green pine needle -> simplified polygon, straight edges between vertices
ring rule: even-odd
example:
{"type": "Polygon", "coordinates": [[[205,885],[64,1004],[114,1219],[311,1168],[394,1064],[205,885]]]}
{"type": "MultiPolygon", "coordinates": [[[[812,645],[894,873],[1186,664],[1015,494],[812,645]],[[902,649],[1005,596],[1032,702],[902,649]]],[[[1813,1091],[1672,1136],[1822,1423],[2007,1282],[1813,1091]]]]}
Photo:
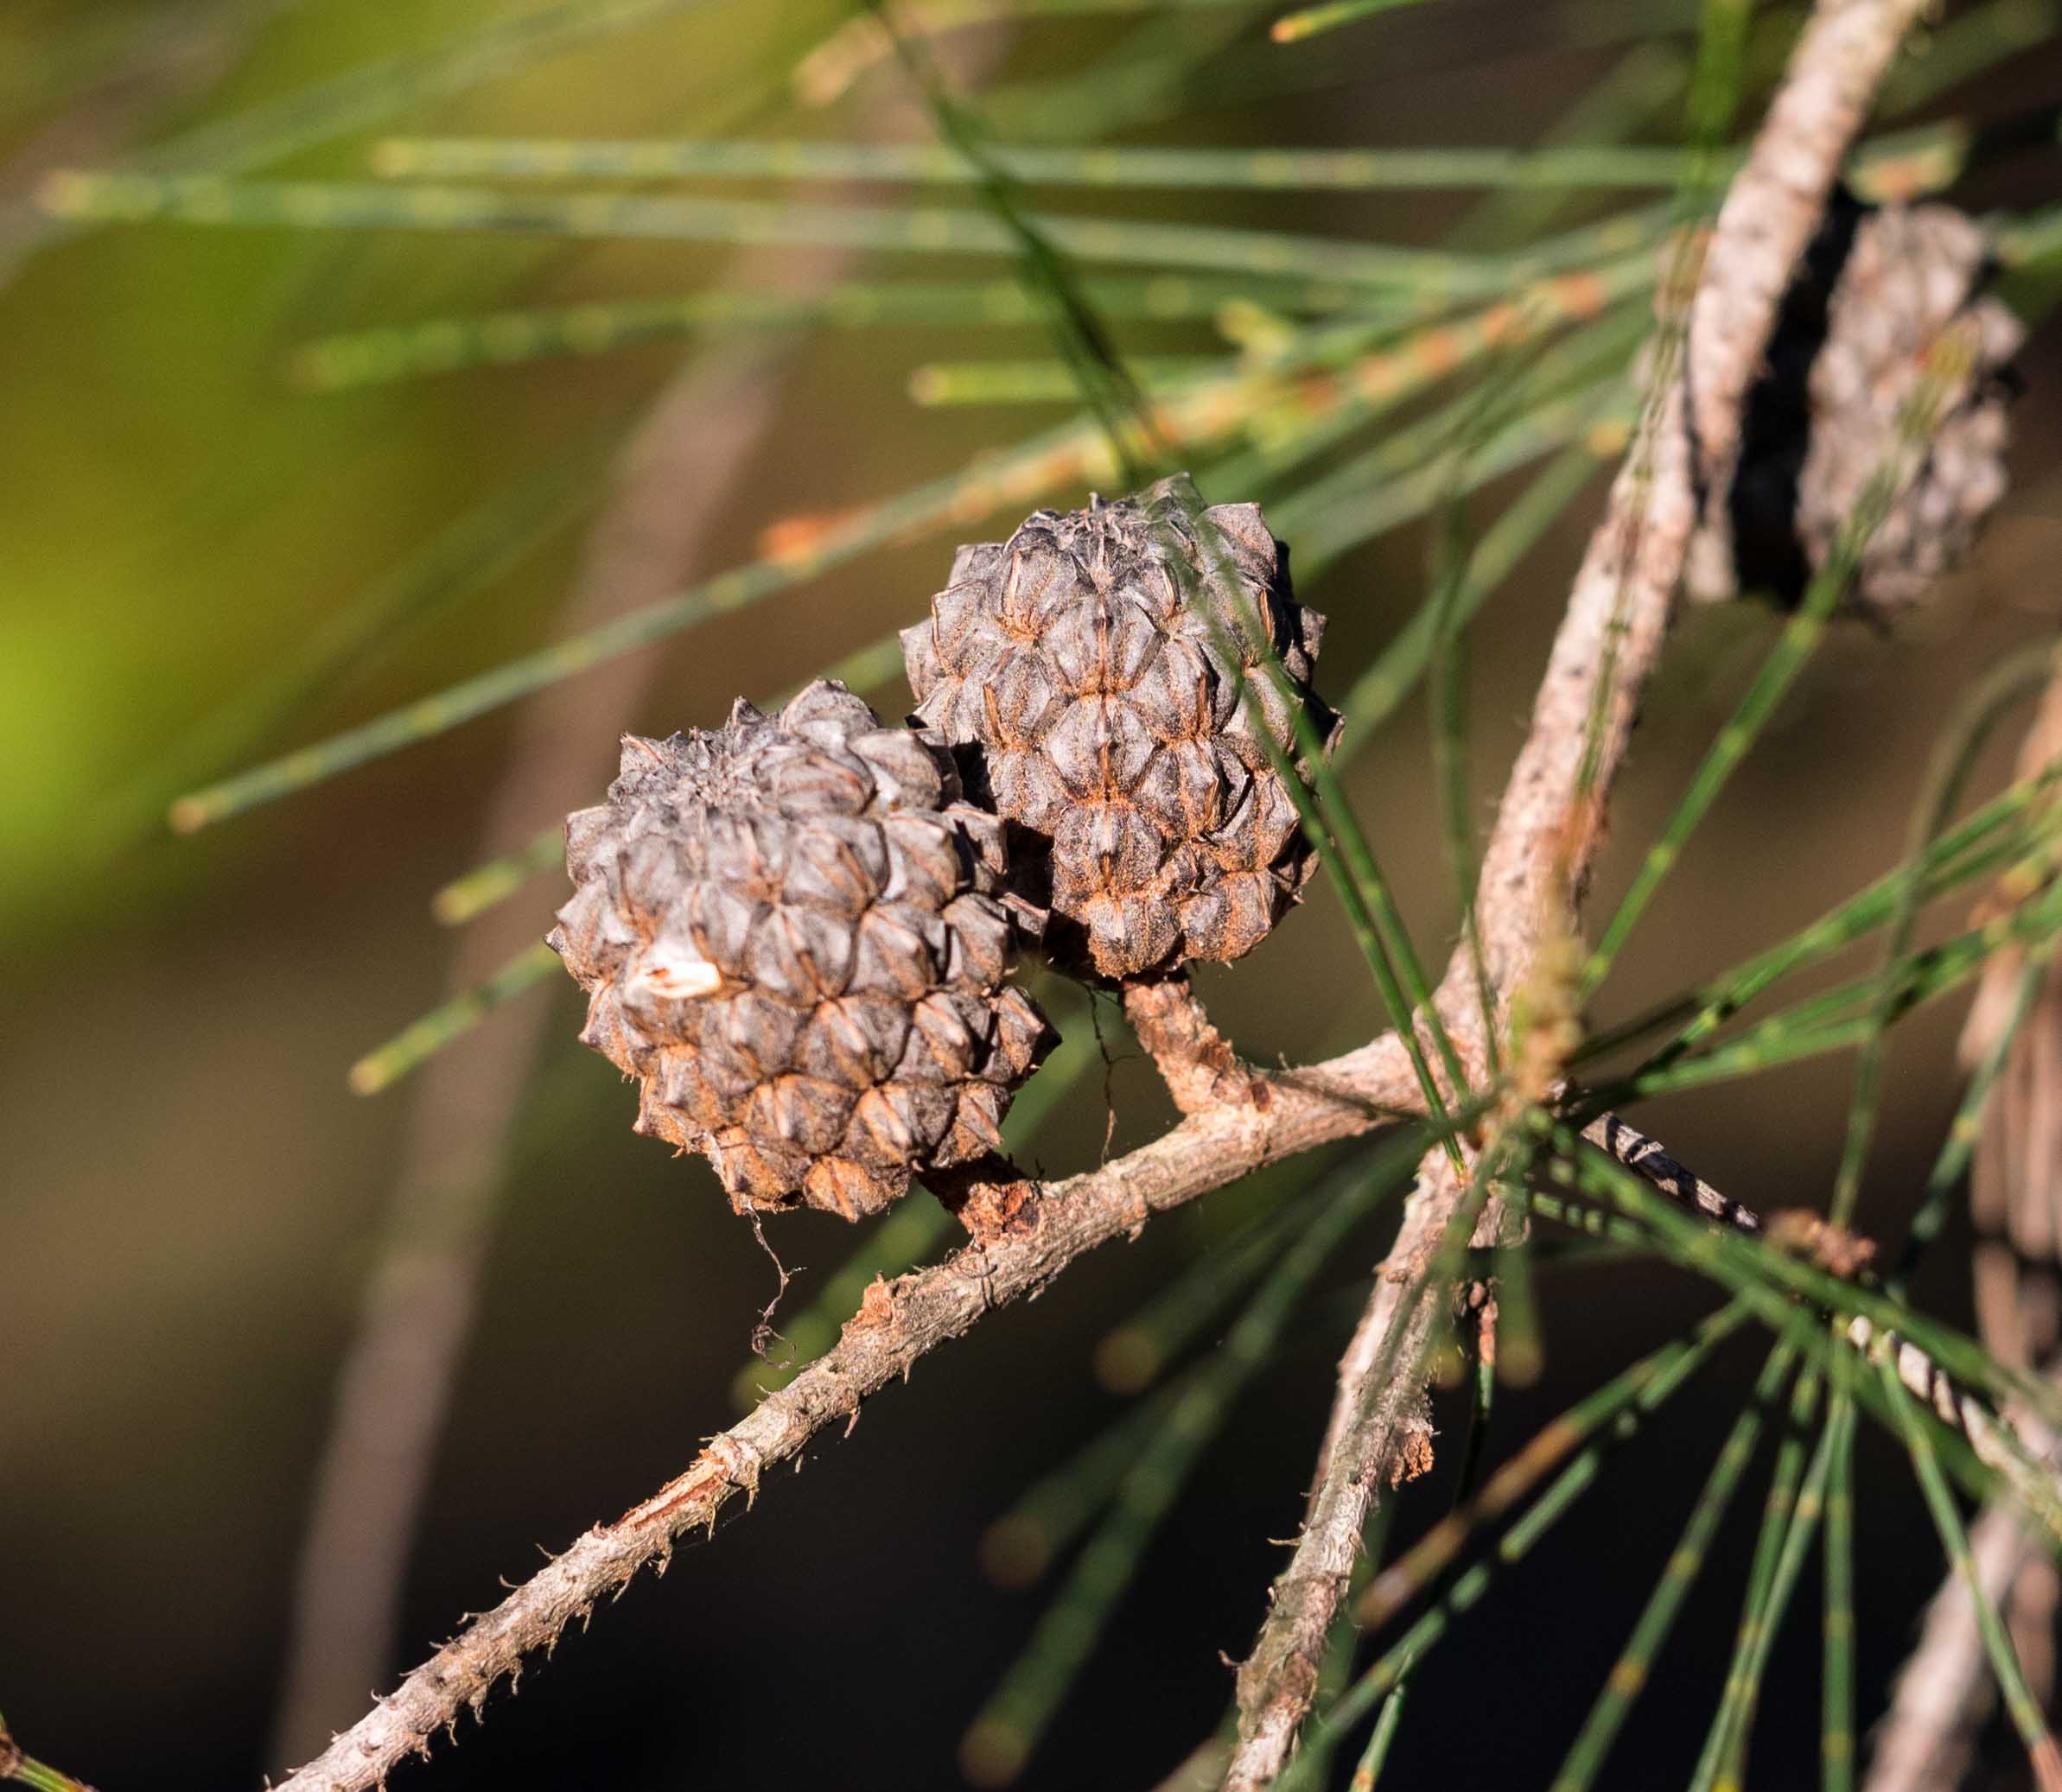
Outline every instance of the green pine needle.
{"type": "Polygon", "coordinates": [[[1270,27],[1270,37],[1278,44],[1295,42],[1407,4],[1416,3],[1416,0],[1327,0],[1326,3],[1283,15],[1270,27]]]}
{"type": "MultiPolygon", "coordinates": [[[[1671,189],[1683,173],[1683,153],[1672,148],[1611,145],[1527,150],[1498,148],[1314,149],[1289,147],[1249,149],[996,144],[990,152],[996,166],[1023,185],[1088,187],[1349,192],[1463,188],[1671,189]]],[[[783,180],[960,184],[981,180],[977,167],[949,144],[678,139],[620,139],[388,138],[372,149],[373,172],[388,178],[439,180],[783,180]]]]}
{"type": "MultiPolygon", "coordinates": [[[[1984,677],[1958,706],[1935,748],[1925,785],[1911,824],[1908,861],[1920,858],[1941,833],[1961,799],[1984,746],[2004,717],[2023,700],[2036,694],[2056,673],[2055,650],[2045,645],[2011,655],[1984,677]]],[[[1906,893],[1885,933],[1877,1004],[1857,1058],[1846,1134],[1829,1205],[1830,1223],[1843,1229],[1850,1223],[1875,1122],[1889,1032],[1900,1000],[1899,966],[1908,952],[1918,920],[1920,888],[1914,883],[1906,893]]]]}
{"type": "Polygon", "coordinates": [[[2011,1009],[1969,1080],[1941,1149],[1929,1173],[1921,1200],[1910,1223],[1906,1245],[1899,1263],[1892,1286],[1902,1287],[1909,1279],[1924,1251],[1938,1236],[1982,1131],[1983,1112],[2013,1045],[2040,999],[2061,931],[2058,931],[2029,953],[2015,988],[2011,1009]]]}
{"type": "MultiPolygon", "coordinates": [[[[329,335],[304,344],[291,362],[294,378],[310,390],[328,391],[486,366],[506,367],[562,356],[597,356],[665,341],[727,332],[806,327],[840,330],[942,326],[1018,327],[1039,322],[1037,309],[1017,281],[842,282],[815,291],[720,289],[649,300],[599,301],[554,308],[515,309],[329,335]]],[[[1365,302],[1366,295],[1334,283],[1171,273],[1142,278],[1111,277],[1086,283],[1092,301],[1105,317],[1153,321],[1216,319],[1229,305],[1258,296],[1280,313],[1325,315],[1365,302]]]]}
{"type": "Polygon", "coordinates": [[[1789,1377],[1797,1351],[1787,1338],[1780,1338],[1770,1352],[1749,1398],[1725,1439],[1686,1524],[1632,1631],[1551,1785],[1550,1792],[1588,1792],[1632,1706],[1649,1681],[1655,1662],[1709,1557],[1713,1542],[1755,1450],[1767,1414],[1789,1377]]]}
{"type": "Polygon", "coordinates": [[[1842,1357],[1842,1384],[1836,1386],[1829,1414],[1829,1431],[1834,1437],[1825,1504],[1825,1544],[1823,1559],[1823,1674],[1820,1756],[1822,1792],[1852,1792],[1856,1751],[1855,1629],[1854,1414],[1852,1396],[1843,1382],[1853,1368],[1842,1357]]]}
{"type": "Polygon", "coordinates": [[[1963,1521],[1928,1433],[1918,1420],[1914,1401],[1887,1360],[1878,1369],[1884,1395],[1896,1415],[1931,1516],[1949,1560],[1971,1602],[1980,1636],[2009,1715],[2033,1768],[2037,1783],[2048,1792],[2062,1784],[2062,1757],[2038,1700],[2028,1686],[2007,1630],[1975,1566],[1963,1521]]]}
{"type": "MultiPolygon", "coordinates": [[[[1010,256],[1017,247],[1008,230],[986,211],[923,207],[865,207],[769,200],[638,196],[604,192],[519,194],[461,187],[397,187],[376,183],[243,181],[213,176],[97,174],[73,170],[50,175],[37,190],[37,203],[50,217],[108,222],[165,221],[198,226],[501,234],[595,240],[773,244],[932,255],[1010,256]]],[[[1473,257],[1327,238],[1152,221],[1041,214],[1033,221],[1060,252],[1087,264],[1172,268],[1333,281],[1403,297],[1428,311],[1467,299],[1504,295],[1524,283],[1630,252],[1652,238],[1658,214],[1644,210],[1582,227],[1510,256],[1473,257]]]]}
{"type": "MultiPolygon", "coordinates": [[[[1785,1442],[1767,1503],[1747,1600],[1717,1717],[1691,1784],[1691,1792],[1743,1792],[1749,1733],[1768,1659],[1821,1519],[1831,1462],[1846,1443],[1842,1433],[1829,1422],[1801,1475],[1802,1439],[1794,1434],[1785,1442]]],[[[1792,1403],[1793,1423],[1801,1425],[1808,1402],[1801,1392],[1792,1403]]],[[[1851,1429],[1852,1408],[1843,1414],[1842,1421],[1851,1429]]],[[[1800,1391],[1810,1377],[1800,1378],[1800,1391]]]]}
{"type": "Polygon", "coordinates": [[[1841,1280],[1762,1237],[1722,1230],[1677,1204],[1639,1177],[1562,1128],[1557,1133],[1556,1168],[1586,1192],[1609,1201],[1651,1233],[1658,1247],[1676,1261],[1749,1301],[1766,1321],[1779,1329],[1799,1299],[1844,1320],[1865,1318],[1879,1334],[1907,1339],[1949,1376],[2000,1406],[2019,1401],[2052,1425],[2062,1420],[2062,1391],[2008,1367],[1963,1333],[1860,1283],[1841,1280]]]}
{"type": "Polygon", "coordinates": [[[363,1096],[384,1092],[430,1058],[474,1029],[495,1010],[517,996],[553,978],[561,968],[557,955],[548,946],[538,943],[524,949],[480,983],[466,989],[413,1021],[389,1040],[368,1052],[350,1067],[347,1080],[352,1091],[363,1096]]]}
{"type": "Polygon", "coordinates": [[[2062,764],[2010,786],[1917,859],[1900,864],[1800,931],[1729,972],[1592,1037],[1577,1053],[1577,1062],[1588,1062],[1663,1029],[1677,1028],[1669,1045],[1640,1067],[1643,1071],[1664,1067],[1706,1039],[1782,980],[1823,961],[1887,923],[1914,886],[1922,901],[1934,900],[1980,878],[1997,874],[2046,847],[2058,824],[2038,811],[2062,778],[2062,764]]]}
{"type": "Polygon", "coordinates": [[[1359,1723],[1448,1632],[1454,1620],[1481,1601],[1501,1571],[1520,1561],[1600,1476],[1606,1444],[1627,1439],[1705,1362],[1720,1340],[1745,1318],[1745,1312],[1731,1306],[1701,1324],[1689,1338],[1665,1346],[1581,1402],[1584,1422],[1607,1404],[1609,1431],[1569,1461],[1482,1557],[1449,1579],[1430,1609],[1343,1694],[1319,1723],[1276,1783],[1280,1792],[1301,1792],[1311,1784],[1313,1763],[1323,1757],[1327,1744],[1359,1723]]]}
{"type": "Polygon", "coordinates": [[[1349,1783],[1349,1792],[1373,1792],[1401,1722],[1408,1690],[1408,1678],[1411,1663],[1407,1657],[1399,1668],[1397,1683],[1384,1698],[1368,1742],[1349,1783]]]}

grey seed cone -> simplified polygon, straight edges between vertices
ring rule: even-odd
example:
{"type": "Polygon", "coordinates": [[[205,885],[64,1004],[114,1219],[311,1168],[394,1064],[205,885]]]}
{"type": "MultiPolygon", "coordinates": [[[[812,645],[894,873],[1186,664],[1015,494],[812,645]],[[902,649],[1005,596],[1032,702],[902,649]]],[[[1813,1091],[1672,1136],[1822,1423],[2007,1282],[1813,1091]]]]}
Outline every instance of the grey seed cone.
{"type": "Polygon", "coordinates": [[[1220,588],[1192,524],[1200,504],[1185,473],[1137,498],[1032,515],[1006,542],[963,546],[928,620],[905,632],[902,644],[920,720],[972,754],[995,811],[1048,845],[1053,943],[1065,950],[1070,931],[1099,973],[1123,977],[1195,959],[1235,960],[1257,945],[1295,899],[1313,865],[1294,804],[1262,738],[1291,747],[1295,721],[1286,702],[1259,670],[1264,645],[1248,638],[1246,616],[1257,614],[1323,737],[1336,725],[1308,690],[1323,619],[1294,601],[1282,550],[1256,505],[1224,505],[1206,512],[1242,595],[1220,588]]]}
{"type": "Polygon", "coordinates": [[[740,701],[725,728],[653,740],[628,735],[607,803],[568,818],[568,866],[576,888],[548,940],[591,997],[583,1039],[643,1085],[637,1129],[708,1155],[738,1210],[817,1206],[855,1218],[877,1211],[927,1171],[967,1161],[996,1147],[1009,1099],[1051,1043],[1046,1017],[1005,979],[1016,935],[1043,919],[1003,892],[1003,830],[995,817],[962,802],[951,755],[923,734],[884,726],[867,703],[836,683],[817,681],[772,717],[740,701]]]}
{"type": "Polygon", "coordinates": [[[1987,243],[1975,223],[1947,205],[1867,207],[1839,194],[1785,300],[1766,369],[1749,394],[1741,459],[1730,492],[1712,499],[1690,550],[1685,581],[1691,597],[1706,601],[1760,591],[1793,606],[1828,558],[1871,482],[1898,455],[1900,425],[1927,376],[1926,353],[1951,329],[1965,334],[1976,350],[1968,372],[1946,392],[1935,434],[1863,552],[1849,601],[1851,607],[1884,623],[1922,601],[1937,579],[1964,559],[2006,487],[2013,384],[2006,370],[2025,333],[2012,311],[1982,291],[1991,264],[1987,243]]]}

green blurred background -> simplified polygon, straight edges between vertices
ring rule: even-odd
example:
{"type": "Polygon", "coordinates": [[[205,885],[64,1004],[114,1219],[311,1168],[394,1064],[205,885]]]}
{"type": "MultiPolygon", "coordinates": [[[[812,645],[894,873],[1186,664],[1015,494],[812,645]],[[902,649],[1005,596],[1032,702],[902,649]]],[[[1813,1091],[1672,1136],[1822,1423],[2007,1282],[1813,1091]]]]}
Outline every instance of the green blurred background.
{"type": "MultiPolygon", "coordinates": [[[[34,1751],[106,1788],[254,1783],[292,1763],[270,1741],[295,1568],[340,1363],[392,1199],[424,1147],[410,1124],[421,1083],[368,1099],[347,1086],[349,1066],[473,973],[536,939],[563,880],[549,875],[474,924],[463,945],[430,917],[431,893],[497,842],[512,847],[563,807],[523,810],[511,759],[542,749],[503,712],[188,839],[162,825],[163,804],[195,778],[317,738],[565,632],[568,592],[592,587],[597,522],[630,477],[614,445],[748,362],[767,412],[741,455],[720,416],[676,472],[716,498],[660,588],[753,559],[795,518],[827,516],[964,464],[1066,416],[1066,408],[938,410],[912,404],[919,363],[1041,352],[1031,328],[884,327],[773,344],[744,334],[334,392],[298,389],[292,359],[311,339],[496,306],[661,295],[736,279],[737,251],[379,232],[53,226],[29,202],[67,166],[104,166],[525,9],[439,0],[404,9],[309,0],[14,1],[0,11],[0,1706],[34,1751]],[[411,564],[455,518],[531,479],[507,525],[539,539],[474,588],[379,639],[332,683],[221,742],[193,732],[293,660],[373,582],[411,564]]],[[[771,1486],[749,1522],[639,1587],[408,1784],[952,1786],[964,1725],[1021,1644],[1041,1597],[983,1580],[977,1537],[1020,1489],[1118,1409],[1091,1369],[1096,1340],[1273,1189],[1232,1191],[1084,1264],[879,1401],[850,1440],[771,1486]]],[[[534,1073],[523,1077],[506,1175],[482,1234],[483,1294],[435,1458],[385,1674],[589,1526],[679,1470],[732,1413],[732,1386],[773,1273],[710,1176],[630,1133],[631,1093],[576,1042],[570,987],[535,990],[451,1048],[521,1071],[498,1037],[550,1010],[534,1073]]],[[[959,35],[952,61],[1010,135],[1155,143],[1524,144],[1640,46],[1683,47],[1690,7],[1434,0],[1305,46],[1274,47],[1266,8],[1068,18],[959,35]]],[[[1865,881],[1899,852],[1932,735],[1971,677],[2062,611],[2061,366],[2052,329],[2023,356],[2014,486],[1979,556],[1892,639],[1842,630],[1690,855],[1600,1011],[1605,1019],[1723,966],[1865,881]]],[[[1208,1732],[1293,1526],[1329,1394],[1338,1303],[1320,1299],[1206,1461],[1025,1782],[1145,1785],[1208,1732]]],[[[1399,1783],[1530,1784],[1558,1756],[1661,1558],[1746,1373],[1743,1356],[1674,1407],[1657,1433],[1422,1680],[1394,1769],[1399,1783]],[[1491,1675],[1506,1690],[1492,1721],[1479,1704],[1491,1675]]],[[[794,99],[785,73],[795,54],[837,26],[833,4],[703,3],[567,47],[263,164],[360,179],[380,134],[921,136],[890,66],[866,71],[828,108],[794,99]]],[[[620,734],[710,723],[924,612],[952,540],[945,533],[895,546],[651,651],[549,701],[557,777],[598,796],[620,734]]],[[[1817,1199],[1837,1158],[1847,1066],[1822,1063],[1666,1104],[1647,1117],[1683,1156],[1770,1209],[1817,1199]]],[[[1339,1049],[1378,1024],[1334,898],[1320,886],[1282,938],[1249,963],[1202,979],[1219,1019],[1258,1060],[1339,1049]]],[[[1708,1297],[1659,1268],[1550,1270],[1543,1281],[1548,1373],[1509,1398],[1499,1454],[1708,1297]]],[[[1657,825],[1772,629],[1760,611],[1689,615],[1649,702],[1614,824],[1621,843],[1657,825]]],[[[1486,613],[1475,639],[1473,710],[1485,807],[1512,747],[1595,500],[1595,484],[1486,613]]],[[[1350,785],[1430,955],[1454,926],[1418,707],[1408,706],[1354,765],[1350,785]]],[[[1082,208],[1399,242],[1438,241],[1469,197],[1450,193],[1060,194],[1082,208]]],[[[1936,1574],[1919,1506],[1881,1439],[1865,1439],[1862,1525],[1865,1713],[1936,1574]]],[[[1665,1783],[1702,1732],[1752,1530],[1728,1531],[1711,1581],[1622,1748],[1613,1784],[1665,1783]]],[[[1899,1033],[1864,1225],[1895,1235],[1954,1098],[1957,1014],[1929,1011],[1899,1033]]],[[[1355,550],[1302,592],[1332,619],[1321,684],[1336,695],[1425,590],[1426,539],[1409,529],[1355,550]]],[[[1104,1012],[1111,1067],[1084,1079],[1029,1154],[1057,1173],[1166,1122],[1150,1071],[1104,1012]]],[[[1780,1651],[1757,1788],[1814,1784],[1809,1633],[1780,1651]]],[[[1918,116],[1995,116],[2062,100],[2052,36],[1996,60],[1918,116]]],[[[1972,211],[2062,194],[2062,153],[2028,148],[1980,168],[1954,194],[1972,211]]],[[[818,1214],[768,1227],[792,1268],[791,1315],[856,1247],[858,1235],[818,1214]]],[[[1151,355],[1223,352],[1209,322],[1123,325],[1126,348],[1151,355]]],[[[965,278],[968,264],[908,255],[854,263],[862,277],[965,278]]],[[[462,1182],[489,1147],[446,1103],[444,1174],[462,1182]]],[[[1949,1250],[1922,1293],[1965,1312],[1960,1254],[1949,1250]]],[[[1372,1234],[1333,1265],[1327,1288],[1351,1289],[1379,1249],[1372,1234]]],[[[800,251],[751,264],[773,284],[812,270],[800,251]]],[[[1680,105],[1661,95],[1643,140],[1676,138],[1680,105]]],[[[1441,1509],[1437,1483],[1406,1506],[1406,1531],[1441,1509]]]]}

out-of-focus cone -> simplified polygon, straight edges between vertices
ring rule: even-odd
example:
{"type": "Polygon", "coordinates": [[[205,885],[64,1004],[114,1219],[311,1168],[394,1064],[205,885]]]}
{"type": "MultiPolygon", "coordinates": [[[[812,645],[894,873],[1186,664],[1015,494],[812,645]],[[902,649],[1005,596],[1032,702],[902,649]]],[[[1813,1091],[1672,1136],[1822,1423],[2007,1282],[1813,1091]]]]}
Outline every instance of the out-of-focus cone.
{"type": "Polygon", "coordinates": [[[1839,194],[1786,294],[1765,371],[1748,395],[1741,453],[1728,490],[1713,493],[1690,552],[1684,582],[1692,599],[1714,602],[1758,591],[1792,606],[1830,558],[1868,488],[1895,458],[1903,423],[1925,380],[1941,377],[1929,351],[1952,329],[1964,337],[1970,361],[1941,396],[1930,438],[1861,554],[1848,605],[1885,625],[1922,601],[1938,578],[1963,561],[2008,485],[2006,461],[2014,384],[2007,368],[2025,335],[2018,318],[1985,290],[1992,265],[1989,245],[1977,224],[1948,205],[1868,207],[1839,194]]]}

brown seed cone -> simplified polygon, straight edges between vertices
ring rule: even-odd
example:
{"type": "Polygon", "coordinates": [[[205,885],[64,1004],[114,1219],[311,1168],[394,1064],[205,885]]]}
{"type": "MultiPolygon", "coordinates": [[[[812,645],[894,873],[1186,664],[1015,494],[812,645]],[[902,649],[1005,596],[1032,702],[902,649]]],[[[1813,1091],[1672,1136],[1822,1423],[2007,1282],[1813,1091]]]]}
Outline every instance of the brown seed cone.
{"type": "Polygon", "coordinates": [[[854,1217],[877,1211],[924,1173],[996,1149],[1009,1099],[1051,1043],[1046,1017],[1005,979],[1015,936],[1043,918],[1002,892],[1003,831],[996,818],[962,802],[951,753],[924,734],[888,727],[842,684],[818,680],[771,718],[740,700],[725,728],[652,740],[628,735],[608,802],[568,818],[568,867],[577,888],[548,939],[591,997],[583,1039],[643,1084],[638,1129],[708,1155],[738,1211],[812,1205],[854,1217]]]}
{"type": "Polygon", "coordinates": [[[1741,455],[1729,492],[1710,500],[1688,560],[1685,584],[1693,599],[1717,601],[1756,590],[1793,606],[1830,556],[1869,486],[1898,454],[1900,428],[1927,372],[1927,353],[1951,329],[1965,334],[1974,352],[1967,374],[1946,392],[1932,440],[1862,554],[1849,601],[1851,608],[1886,623],[1922,600],[1935,581],[1964,558],[2008,483],[2005,461],[2014,384],[2006,366],[2024,337],[2021,324],[2002,302],[1982,294],[1991,264],[1982,231],[1947,205],[1868,207],[1839,194],[1785,299],[1766,370],[1749,393],[1741,455]]]}
{"type": "Polygon", "coordinates": [[[1235,960],[1255,946],[1295,899],[1314,862],[1294,804],[1262,739],[1292,747],[1293,715],[1259,667],[1265,645],[1250,639],[1245,615],[1257,614],[1323,738],[1337,725],[1308,689],[1323,618],[1295,602],[1282,550],[1254,504],[1216,505],[1206,512],[1244,596],[1220,588],[1192,523],[1200,505],[1186,473],[1136,497],[1067,513],[1038,511],[1005,543],[962,546],[929,620],[903,632],[906,660],[920,721],[975,753],[973,771],[997,813],[1049,845],[1050,906],[1080,937],[1055,924],[1054,944],[1080,947],[1102,975],[1123,977],[1193,959],[1235,960]]]}

